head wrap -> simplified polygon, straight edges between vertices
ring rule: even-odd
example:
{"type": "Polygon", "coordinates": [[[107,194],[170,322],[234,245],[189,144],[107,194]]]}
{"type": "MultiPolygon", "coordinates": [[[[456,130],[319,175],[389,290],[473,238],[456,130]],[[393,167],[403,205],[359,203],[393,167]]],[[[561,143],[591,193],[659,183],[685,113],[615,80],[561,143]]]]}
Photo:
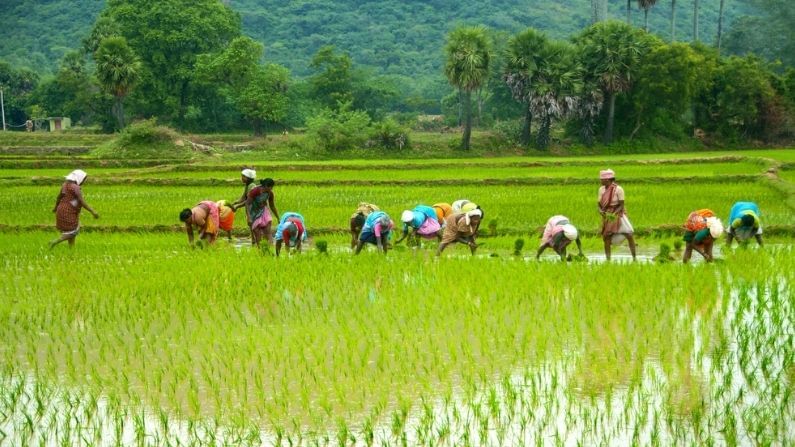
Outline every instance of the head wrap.
{"type": "Polygon", "coordinates": [[[480,217],[482,216],[482,212],[478,209],[474,209],[464,214],[465,218],[465,223],[466,225],[470,225],[470,223],[471,217],[476,217],[474,216],[480,217]]]}
{"type": "Polygon", "coordinates": [[[406,210],[402,213],[401,217],[401,221],[405,223],[408,223],[412,221],[414,217],[414,213],[410,210],[406,210]]]}
{"type": "Polygon", "coordinates": [[[724,228],[721,220],[715,217],[710,217],[705,220],[709,229],[710,234],[714,239],[718,239],[724,232],[724,228]]]}
{"type": "Polygon", "coordinates": [[[577,239],[578,235],[578,231],[576,227],[570,224],[567,224],[562,226],[563,232],[565,237],[570,240],[573,241],[577,239]]]}
{"type": "Polygon", "coordinates": [[[615,177],[615,172],[611,169],[607,169],[605,170],[601,170],[600,173],[600,179],[604,180],[607,179],[614,179],[615,177]]]}
{"type": "Polygon", "coordinates": [[[241,171],[241,175],[249,179],[254,180],[256,177],[256,171],[252,169],[244,169],[241,171]]]}
{"type": "Polygon", "coordinates": [[[69,174],[65,177],[66,180],[73,181],[79,185],[81,185],[87,176],[86,172],[78,169],[74,170],[69,174]]]}

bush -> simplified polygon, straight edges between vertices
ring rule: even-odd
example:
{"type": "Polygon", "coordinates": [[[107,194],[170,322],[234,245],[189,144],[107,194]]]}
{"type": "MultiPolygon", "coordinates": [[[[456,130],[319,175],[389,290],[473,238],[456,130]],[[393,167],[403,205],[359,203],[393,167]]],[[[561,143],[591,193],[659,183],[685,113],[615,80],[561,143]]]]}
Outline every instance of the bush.
{"type": "Polygon", "coordinates": [[[493,125],[493,130],[496,135],[504,140],[511,145],[516,146],[521,146],[521,138],[523,126],[523,120],[518,120],[498,121],[493,125]]]}
{"type": "Polygon", "coordinates": [[[153,145],[158,145],[171,143],[178,138],[178,134],[170,128],[163,126],[157,126],[155,118],[147,120],[137,121],[127,127],[122,131],[117,139],[117,144],[124,147],[132,146],[153,145]]]}
{"type": "Polygon", "coordinates": [[[337,112],[326,109],[322,111],[318,115],[307,120],[307,134],[322,148],[329,151],[338,151],[365,147],[367,142],[370,128],[370,119],[366,112],[348,110],[349,107],[344,106],[337,112]]]}
{"type": "Polygon", "coordinates": [[[369,147],[378,147],[386,149],[405,149],[409,147],[409,138],[408,131],[400,126],[393,118],[387,118],[382,121],[373,125],[368,143],[369,147]]]}
{"type": "Polygon", "coordinates": [[[101,145],[94,151],[94,155],[107,158],[190,158],[196,155],[190,142],[183,140],[177,132],[165,126],[158,126],[153,118],[133,123],[124,129],[116,138],[101,145]]]}

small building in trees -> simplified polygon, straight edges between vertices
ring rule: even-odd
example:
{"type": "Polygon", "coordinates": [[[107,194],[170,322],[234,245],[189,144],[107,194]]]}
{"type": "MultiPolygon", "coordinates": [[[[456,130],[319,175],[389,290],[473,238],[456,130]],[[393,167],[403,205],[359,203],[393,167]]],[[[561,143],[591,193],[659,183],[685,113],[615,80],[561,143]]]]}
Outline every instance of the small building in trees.
{"type": "Polygon", "coordinates": [[[71,119],[68,117],[48,117],[43,120],[49,121],[49,131],[58,131],[67,129],[71,127],[71,119]]]}

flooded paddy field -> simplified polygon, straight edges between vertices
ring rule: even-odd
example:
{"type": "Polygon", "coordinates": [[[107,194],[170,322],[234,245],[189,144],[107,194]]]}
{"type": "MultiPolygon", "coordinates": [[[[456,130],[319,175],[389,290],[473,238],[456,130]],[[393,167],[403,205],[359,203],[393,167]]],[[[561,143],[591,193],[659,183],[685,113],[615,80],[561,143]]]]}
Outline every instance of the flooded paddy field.
{"type": "MultiPolygon", "coordinates": [[[[424,250],[391,252],[387,259],[371,251],[354,258],[343,249],[323,256],[313,249],[297,257],[278,259],[226,243],[202,251],[174,245],[172,234],[86,235],[78,249],[49,252],[40,243],[45,233],[1,234],[3,271],[0,338],[0,434],[2,445],[456,445],[583,445],[606,444],[683,445],[786,445],[795,442],[795,344],[794,253],[790,245],[777,241],[762,249],[724,249],[717,264],[517,262],[508,252],[509,240],[489,240],[498,256],[467,257],[463,249],[437,260],[424,250]]],[[[586,252],[594,252],[600,241],[587,239],[586,252]]]]}
{"type": "Polygon", "coordinates": [[[197,162],[162,161],[97,163],[82,191],[101,219],[83,214],[76,248],[47,249],[47,242],[56,236],[51,209],[63,175],[91,157],[8,155],[0,173],[0,265],[0,445],[500,446],[515,445],[794,445],[795,437],[795,299],[792,288],[795,265],[795,190],[790,173],[794,150],[565,158],[269,162],[266,154],[235,154],[197,162]],[[190,249],[176,217],[180,210],[204,199],[235,199],[242,193],[238,169],[257,164],[259,178],[275,176],[278,210],[303,213],[311,238],[301,255],[277,257],[251,247],[240,209],[233,238],[202,249],[190,249]],[[354,257],[349,247],[348,220],[358,201],[374,201],[397,219],[404,208],[463,198],[477,201],[487,213],[476,257],[463,246],[453,246],[437,259],[435,240],[417,248],[399,244],[384,257],[370,248],[354,257]],[[727,248],[723,239],[715,245],[716,262],[681,264],[681,227],[690,211],[707,207],[724,220],[733,201],[754,200],[762,211],[765,245],[727,248]],[[614,167],[627,194],[627,208],[637,232],[638,262],[631,262],[626,245],[613,250],[613,262],[604,262],[596,205],[597,175],[601,167],[614,167]],[[583,233],[584,262],[562,262],[549,250],[536,262],[540,226],[553,214],[567,214],[583,233]],[[657,262],[663,244],[671,250],[671,261],[657,262]]]}

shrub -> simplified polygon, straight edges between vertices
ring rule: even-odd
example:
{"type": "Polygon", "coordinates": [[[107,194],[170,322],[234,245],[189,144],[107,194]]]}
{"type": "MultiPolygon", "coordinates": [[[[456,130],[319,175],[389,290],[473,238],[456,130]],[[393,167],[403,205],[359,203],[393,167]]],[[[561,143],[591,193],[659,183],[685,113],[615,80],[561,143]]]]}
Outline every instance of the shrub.
{"type": "Polygon", "coordinates": [[[509,120],[507,121],[498,121],[494,124],[493,129],[494,133],[511,145],[516,146],[521,146],[521,137],[523,125],[522,120],[509,120]]]}
{"type": "Polygon", "coordinates": [[[393,118],[387,118],[382,121],[373,125],[368,142],[368,146],[374,147],[378,147],[386,149],[405,149],[409,147],[409,138],[408,131],[400,126],[393,118]]]}
{"type": "Polygon", "coordinates": [[[349,110],[349,106],[343,106],[338,112],[327,109],[322,111],[317,115],[307,120],[307,134],[322,148],[329,151],[338,151],[365,147],[368,140],[370,125],[370,119],[366,112],[349,110]]]}

